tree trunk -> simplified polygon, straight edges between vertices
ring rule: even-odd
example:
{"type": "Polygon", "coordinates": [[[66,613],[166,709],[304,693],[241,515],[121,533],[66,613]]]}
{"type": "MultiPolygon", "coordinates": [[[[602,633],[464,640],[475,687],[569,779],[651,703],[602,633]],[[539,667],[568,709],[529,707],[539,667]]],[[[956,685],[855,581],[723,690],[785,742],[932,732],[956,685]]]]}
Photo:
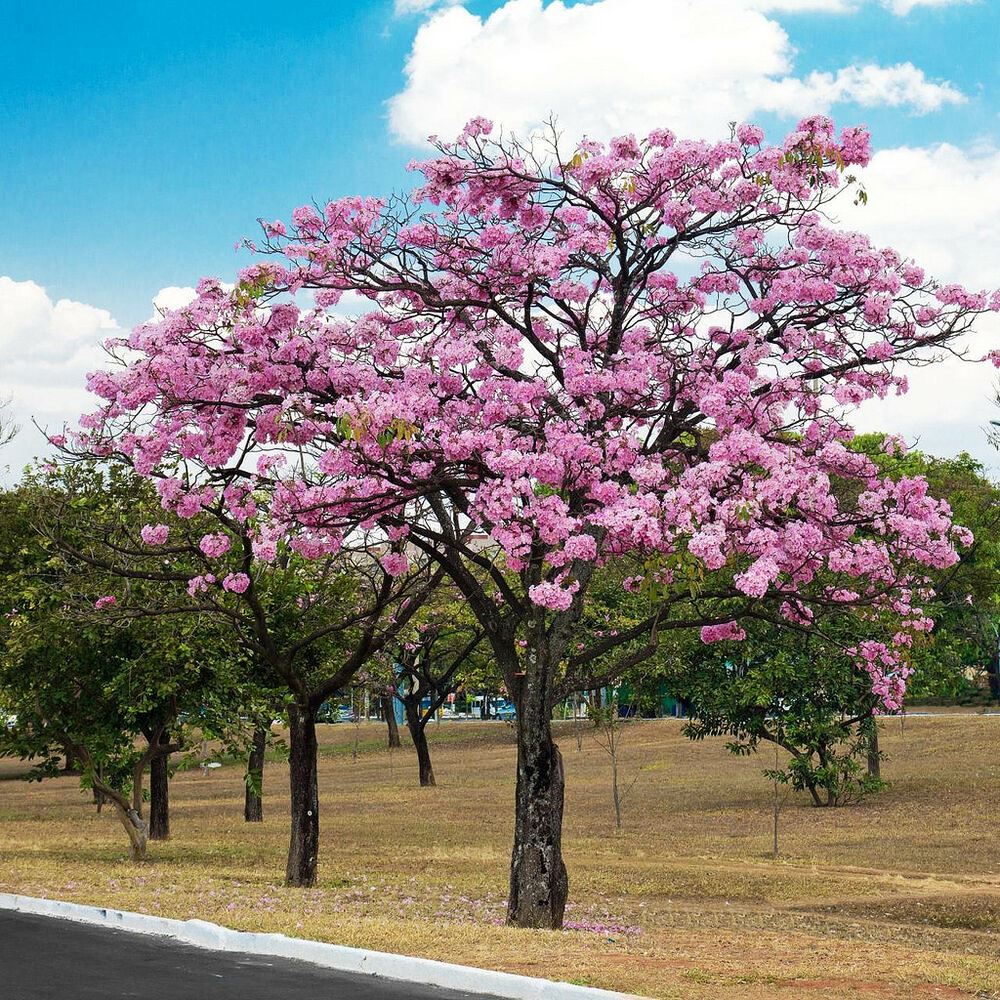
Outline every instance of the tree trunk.
{"type": "Polygon", "coordinates": [[[401,744],[399,732],[395,714],[395,698],[391,695],[385,695],[381,697],[381,704],[387,726],[388,740],[388,748],[400,748],[401,744]]]}
{"type": "Polygon", "coordinates": [[[64,749],[64,761],[62,771],[63,775],[75,775],[81,773],[81,762],[78,755],[72,746],[66,746],[64,749]]]}
{"type": "Polygon", "coordinates": [[[150,792],[148,838],[154,840],[166,840],[169,836],[169,753],[163,752],[154,754],[150,761],[150,792]]]}
{"type": "Polygon", "coordinates": [[[618,776],[618,769],[617,748],[614,746],[611,752],[612,772],[612,789],[616,831],[620,833],[622,829],[622,818],[621,801],[618,776]]]}
{"type": "Polygon", "coordinates": [[[310,887],[315,885],[319,842],[319,814],[317,768],[317,745],[315,723],[315,708],[310,705],[293,704],[289,709],[289,736],[290,752],[289,759],[291,806],[291,832],[286,871],[286,885],[296,887],[310,887]]]}
{"type": "Polygon", "coordinates": [[[551,724],[544,695],[529,689],[519,701],[517,734],[518,746],[515,828],[511,864],[507,923],[518,926],[559,929],[562,924],[568,893],[568,878],[561,852],[561,833],[564,792],[564,775],[561,754],[552,739],[551,724]]]}
{"type": "Polygon", "coordinates": [[[779,783],[777,775],[779,768],[779,750],[776,743],[774,749],[773,792],[773,831],[772,858],[777,859],[779,855],[779,824],[781,804],[779,793],[779,783]]]}
{"type": "Polygon", "coordinates": [[[143,862],[147,860],[148,835],[146,827],[142,819],[133,809],[126,806],[121,802],[115,800],[116,811],[129,839],[130,845],[130,859],[136,862],[143,862]]]}
{"type": "Polygon", "coordinates": [[[99,815],[102,811],[106,797],[99,787],[99,783],[102,777],[102,769],[99,765],[95,770],[92,782],[92,786],[93,802],[96,807],[96,811],[99,815]]]}
{"type": "Polygon", "coordinates": [[[879,746],[878,722],[873,718],[865,722],[868,735],[867,758],[867,766],[868,774],[875,778],[881,778],[881,758],[879,746]]]}
{"type": "Polygon", "coordinates": [[[111,801],[129,840],[131,861],[144,862],[147,858],[148,832],[145,824],[126,796],[114,789],[101,783],[99,790],[101,794],[102,799],[111,801]]]}
{"type": "Polygon", "coordinates": [[[143,789],[143,780],[148,759],[145,756],[133,766],[132,773],[132,778],[131,809],[138,817],[142,818],[143,789]]]}
{"type": "Polygon", "coordinates": [[[419,778],[419,784],[423,787],[436,786],[425,730],[426,720],[421,720],[419,705],[408,701],[405,705],[407,724],[417,755],[419,778]]]}
{"type": "Polygon", "coordinates": [[[263,822],[262,794],[263,784],[263,773],[266,745],[266,731],[259,726],[254,733],[252,746],[248,756],[247,773],[245,784],[245,794],[244,817],[246,822],[263,822]]]}

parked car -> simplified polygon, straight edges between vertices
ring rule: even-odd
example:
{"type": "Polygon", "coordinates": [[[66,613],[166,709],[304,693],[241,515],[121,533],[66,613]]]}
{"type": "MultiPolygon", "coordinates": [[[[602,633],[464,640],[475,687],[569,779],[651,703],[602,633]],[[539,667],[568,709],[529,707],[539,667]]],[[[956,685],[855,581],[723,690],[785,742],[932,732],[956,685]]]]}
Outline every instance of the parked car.
{"type": "Polygon", "coordinates": [[[494,717],[503,721],[511,721],[516,718],[516,709],[513,703],[508,700],[504,699],[495,701],[491,704],[491,712],[494,717]]]}
{"type": "Polygon", "coordinates": [[[355,721],[355,716],[351,707],[347,705],[339,704],[330,700],[321,704],[317,712],[317,722],[330,724],[344,722],[351,722],[355,721]]]}

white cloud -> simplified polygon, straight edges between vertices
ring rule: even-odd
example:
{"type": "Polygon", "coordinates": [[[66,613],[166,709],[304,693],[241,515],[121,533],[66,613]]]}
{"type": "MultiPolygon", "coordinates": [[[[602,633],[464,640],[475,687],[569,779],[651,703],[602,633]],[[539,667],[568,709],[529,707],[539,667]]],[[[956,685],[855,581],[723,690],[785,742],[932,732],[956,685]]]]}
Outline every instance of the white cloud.
{"type": "MultiPolygon", "coordinates": [[[[52,300],[45,288],[32,281],[18,281],[0,275],[0,353],[5,359],[0,374],[0,400],[11,398],[10,416],[21,429],[14,439],[0,451],[0,482],[15,480],[26,463],[51,451],[36,423],[51,434],[75,423],[81,414],[94,410],[97,401],[85,389],[86,374],[105,366],[108,360],[102,346],[109,337],[120,336],[124,332],[108,310],[69,299],[52,300]]],[[[179,308],[194,299],[194,288],[165,287],[154,296],[150,319],[157,317],[159,308],[179,308]]]]}
{"type": "Polygon", "coordinates": [[[915,259],[933,275],[977,288],[1000,287],[1000,154],[1000,150],[990,149],[968,152],[947,143],[931,147],[902,147],[877,152],[862,176],[869,196],[867,205],[855,206],[845,200],[836,211],[843,223],[871,234],[878,242],[890,245],[915,259]]]}
{"type": "Polygon", "coordinates": [[[196,297],[196,290],[189,286],[167,286],[158,291],[152,300],[153,310],[152,319],[158,319],[164,311],[180,309],[190,304],[196,297]]]}
{"type": "Polygon", "coordinates": [[[47,444],[31,420],[54,431],[89,407],[84,381],[86,373],[100,366],[104,358],[101,343],[121,331],[109,311],[68,299],[51,300],[43,287],[31,281],[17,281],[0,275],[0,346],[4,359],[0,385],[0,397],[12,398],[12,418],[22,428],[14,440],[0,452],[0,465],[9,466],[14,473],[33,456],[47,451],[47,444]]]}
{"type": "Polygon", "coordinates": [[[424,14],[436,8],[461,5],[464,0],[394,0],[394,15],[399,16],[405,16],[413,14],[424,14]]]}
{"type": "Polygon", "coordinates": [[[909,62],[891,66],[851,65],[832,73],[794,74],[794,50],[783,27],[767,13],[816,11],[845,12],[853,8],[841,0],[606,0],[568,5],[561,0],[510,0],[484,20],[460,6],[435,12],[418,30],[406,63],[406,87],[389,102],[390,127],[397,138],[417,145],[430,134],[453,137],[469,118],[479,113],[524,136],[554,113],[567,134],[600,136],[665,126],[685,135],[720,136],[730,120],[745,120],[764,111],[793,116],[825,110],[835,104],[905,107],[921,113],[964,99],[954,87],[929,80],[909,62]],[[637,46],[636,33],[640,25],[643,37],[660,39],[655,47],[637,46]]]}
{"type": "Polygon", "coordinates": [[[914,9],[920,7],[941,7],[964,3],[975,2],[975,0],[882,0],[882,5],[890,10],[897,16],[906,16],[914,9]]]}
{"type": "Polygon", "coordinates": [[[801,80],[791,77],[779,81],[775,87],[776,96],[769,105],[762,103],[761,109],[793,113],[813,107],[824,111],[835,104],[853,103],[866,107],[908,107],[918,114],[937,110],[946,104],[964,103],[966,97],[949,83],[935,83],[927,79],[922,70],[908,62],[887,67],[872,64],[842,68],[836,74],[813,72],[801,80]]]}
{"type": "Polygon", "coordinates": [[[758,10],[770,12],[805,13],[819,12],[832,13],[846,13],[851,12],[857,8],[858,0],[747,0],[746,6],[751,6],[758,10]]]}
{"type": "MultiPolygon", "coordinates": [[[[856,207],[849,203],[837,211],[843,224],[869,233],[878,244],[891,246],[914,259],[939,280],[959,282],[977,290],[1000,287],[1000,192],[1000,150],[967,152],[948,144],[927,148],[899,148],[878,152],[864,173],[869,205],[856,207]]],[[[995,470],[1000,469],[1000,456],[987,442],[983,428],[988,420],[1000,417],[994,403],[997,373],[990,363],[951,359],[910,373],[911,390],[904,398],[868,403],[861,409],[858,422],[863,429],[893,429],[932,453],[949,455],[965,448],[995,470]]],[[[972,359],[1000,346],[1000,318],[991,316],[980,322],[977,334],[968,343],[968,356],[972,359]]]]}

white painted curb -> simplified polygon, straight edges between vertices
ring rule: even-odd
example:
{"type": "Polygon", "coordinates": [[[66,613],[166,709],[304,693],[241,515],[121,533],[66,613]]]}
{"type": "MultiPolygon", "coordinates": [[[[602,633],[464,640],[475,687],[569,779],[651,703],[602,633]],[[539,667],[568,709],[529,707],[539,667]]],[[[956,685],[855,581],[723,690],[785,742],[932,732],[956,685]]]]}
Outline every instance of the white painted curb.
{"type": "Polygon", "coordinates": [[[365,950],[286,936],[282,934],[242,932],[197,919],[185,921],[56,900],[0,893],[0,909],[60,918],[137,933],[167,937],[205,949],[299,960],[339,971],[363,974],[478,994],[489,994],[513,1000],[643,1000],[633,995],[396,954],[365,950]]]}

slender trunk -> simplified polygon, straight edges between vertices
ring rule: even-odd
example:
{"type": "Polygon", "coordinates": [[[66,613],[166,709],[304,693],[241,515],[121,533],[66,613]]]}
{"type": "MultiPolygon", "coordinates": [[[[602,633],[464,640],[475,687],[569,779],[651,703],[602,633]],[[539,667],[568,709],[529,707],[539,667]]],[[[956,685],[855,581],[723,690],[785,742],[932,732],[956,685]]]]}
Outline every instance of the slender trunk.
{"type": "Polygon", "coordinates": [[[617,748],[613,747],[611,754],[612,772],[612,788],[616,831],[620,833],[622,829],[622,820],[621,803],[618,776],[618,769],[617,748]]]}
{"type": "Polygon", "coordinates": [[[998,650],[996,657],[987,665],[987,673],[990,696],[991,700],[1000,700],[1000,650],[998,650]]]}
{"type": "Polygon", "coordinates": [[[553,740],[543,681],[540,670],[529,681],[519,701],[517,735],[518,751],[514,842],[512,851],[507,923],[518,926],[559,929],[562,924],[568,893],[568,878],[561,851],[561,834],[564,793],[564,775],[561,754],[553,740]]]}
{"type": "Polygon", "coordinates": [[[806,781],[805,786],[813,801],[814,806],[819,807],[823,805],[817,786],[814,782],[806,781]]]}
{"type": "Polygon", "coordinates": [[[143,782],[145,770],[149,758],[145,755],[133,766],[132,773],[132,785],[131,808],[141,819],[142,815],[143,789],[143,782]]]}
{"type": "Polygon", "coordinates": [[[115,808],[116,813],[129,840],[131,861],[143,862],[147,859],[148,833],[146,826],[141,817],[134,809],[128,798],[117,790],[101,783],[99,789],[102,800],[111,801],[115,808]]]}
{"type": "Polygon", "coordinates": [[[245,794],[244,817],[246,822],[263,822],[262,792],[263,788],[263,773],[266,744],[266,730],[259,726],[254,733],[252,745],[248,758],[245,786],[245,794]]]}
{"type": "Polygon", "coordinates": [[[422,787],[435,786],[436,784],[426,738],[425,728],[426,720],[421,720],[419,703],[411,700],[405,704],[405,711],[408,729],[416,751],[418,763],[419,783],[422,787]]]}
{"type": "Polygon", "coordinates": [[[779,821],[781,804],[779,794],[779,783],[777,775],[779,767],[779,755],[778,746],[775,744],[774,751],[775,758],[774,765],[773,788],[773,835],[772,854],[773,858],[777,859],[779,855],[779,821]]]}
{"type": "Polygon", "coordinates": [[[315,723],[315,708],[310,705],[293,704],[289,710],[289,738],[290,750],[289,761],[291,804],[291,832],[286,871],[286,884],[295,887],[310,887],[315,885],[319,842],[319,812],[317,770],[317,745],[315,723]]]}
{"type": "Polygon", "coordinates": [[[153,840],[166,840],[169,836],[169,753],[163,752],[154,755],[150,761],[150,791],[148,837],[153,840]]]}
{"type": "Polygon", "coordinates": [[[879,748],[878,722],[873,718],[865,722],[868,735],[867,756],[867,768],[869,776],[880,779],[881,775],[881,756],[879,748]]]}
{"type": "Polygon", "coordinates": [[[114,802],[117,813],[130,842],[130,857],[132,861],[143,862],[147,860],[148,835],[146,827],[141,817],[131,808],[116,799],[114,802]]]}
{"type": "Polygon", "coordinates": [[[102,769],[99,765],[95,771],[92,787],[93,802],[96,807],[96,813],[101,814],[105,801],[105,794],[100,790],[99,783],[102,778],[102,769]]]}
{"type": "Polygon", "coordinates": [[[390,695],[384,695],[381,699],[381,704],[387,726],[388,742],[388,748],[400,748],[401,744],[399,732],[395,714],[394,696],[390,695]]]}

